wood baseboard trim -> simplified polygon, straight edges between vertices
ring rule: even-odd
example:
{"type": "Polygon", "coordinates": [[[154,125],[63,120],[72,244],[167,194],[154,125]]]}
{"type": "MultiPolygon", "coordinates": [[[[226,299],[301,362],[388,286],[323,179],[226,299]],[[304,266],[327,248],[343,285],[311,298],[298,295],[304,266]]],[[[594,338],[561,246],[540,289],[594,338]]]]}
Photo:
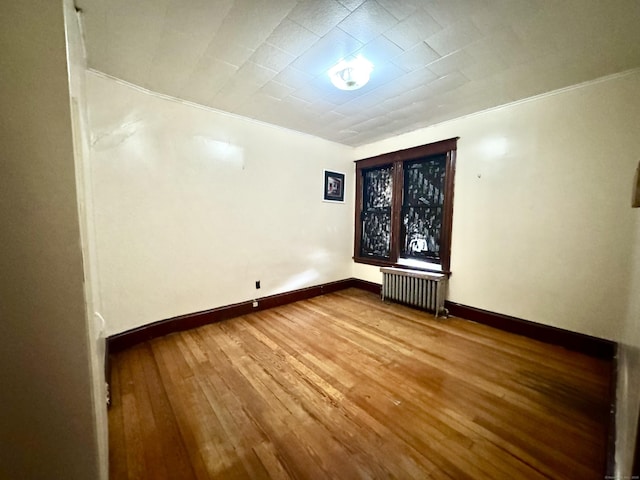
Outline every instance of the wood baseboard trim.
{"type": "Polygon", "coordinates": [[[557,345],[592,356],[609,360],[614,358],[616,343],[612,341],[534,322],[452,302],[446,300],[445,305],[451,315],[483,324],[509,332],[525,336],[529,338],[551,344],[557,345]]]}
{"type": "Polygon", "coordinates": [[[117,334],[107,338],[108,352],[115,353],[129,348],[137,344],[165,335],[198,327],[215,322],[232,318],[302,300],[352,287],[361,288],[367,290],[371,288],[368,283],[357,279],[350,278],[265,297],[257,298],[258,306],[253,308],[253,301],[247,301],[199,312],[179,316],[159,321],[117,334]]]}
{"type": "Polygon", "coordinates": [[[381,286],[380,284],[360,279],[352,278],[352,287],[367,291],[379,295],[381,294],[381,286]]]}

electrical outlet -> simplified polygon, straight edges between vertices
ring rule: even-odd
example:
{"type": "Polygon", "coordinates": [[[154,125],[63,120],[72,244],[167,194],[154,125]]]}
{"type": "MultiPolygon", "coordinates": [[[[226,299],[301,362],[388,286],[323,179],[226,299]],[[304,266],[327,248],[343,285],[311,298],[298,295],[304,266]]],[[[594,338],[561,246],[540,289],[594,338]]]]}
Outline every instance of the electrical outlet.
{"type": "Polygon", "coordinates": [[[252,305],[253,305],[254,308],[258,307],[258,301],[256,300],[254,300],[252,305]]]}
{"type": "Polygon", "coordinates": [[[255,283],[255,285],[256,289],[260,289],[261,287],[260,280],[257,280],[255,283]]]}

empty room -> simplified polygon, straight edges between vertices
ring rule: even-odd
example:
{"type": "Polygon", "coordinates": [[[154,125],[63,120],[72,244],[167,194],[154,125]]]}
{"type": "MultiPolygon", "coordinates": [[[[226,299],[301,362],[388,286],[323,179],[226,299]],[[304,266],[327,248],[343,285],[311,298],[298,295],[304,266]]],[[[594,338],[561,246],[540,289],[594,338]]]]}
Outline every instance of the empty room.
{"type": "Polygon", "coordinates": [[[640,322],[640,3],[636,0],[168,0],[25,0],[0,6],[2,138],[0,323],[2,360],[0,479],[378,479],[639,479],[640,322]]]}

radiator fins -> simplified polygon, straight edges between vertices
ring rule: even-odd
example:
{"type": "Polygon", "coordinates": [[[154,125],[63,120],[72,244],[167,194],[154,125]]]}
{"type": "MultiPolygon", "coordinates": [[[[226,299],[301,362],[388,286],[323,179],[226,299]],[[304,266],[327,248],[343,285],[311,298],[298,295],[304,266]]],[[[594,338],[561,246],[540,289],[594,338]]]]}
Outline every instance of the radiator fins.
{"type": "Polygon", "coordinates": [[[382,291],[382,301],[389,300],[416,307],[434,313],[436,317],[441,316],[446,316],[447,312],[444,306],[447,284],[447,276],[442,274],[403,269],[392,267],[384,267],[380,269],[383,274],[382,291]]]}

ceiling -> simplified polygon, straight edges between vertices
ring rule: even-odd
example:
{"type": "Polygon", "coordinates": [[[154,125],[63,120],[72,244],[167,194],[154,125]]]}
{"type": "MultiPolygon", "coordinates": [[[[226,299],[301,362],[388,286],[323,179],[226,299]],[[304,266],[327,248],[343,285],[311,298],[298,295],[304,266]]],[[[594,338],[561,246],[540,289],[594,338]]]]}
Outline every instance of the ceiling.
{"type": "Polygon", "coordinates": [[[640,0],[190,0],[75,0],[82,11],[89,67],[150,90],[352,146],[357,146],[503,104],[614,73],[640,67],[640,0]],[[331,83],[326,72],[342,58],[361,54],[375,65],[369,84],[357,91],[339,91],[331,83]]]}

